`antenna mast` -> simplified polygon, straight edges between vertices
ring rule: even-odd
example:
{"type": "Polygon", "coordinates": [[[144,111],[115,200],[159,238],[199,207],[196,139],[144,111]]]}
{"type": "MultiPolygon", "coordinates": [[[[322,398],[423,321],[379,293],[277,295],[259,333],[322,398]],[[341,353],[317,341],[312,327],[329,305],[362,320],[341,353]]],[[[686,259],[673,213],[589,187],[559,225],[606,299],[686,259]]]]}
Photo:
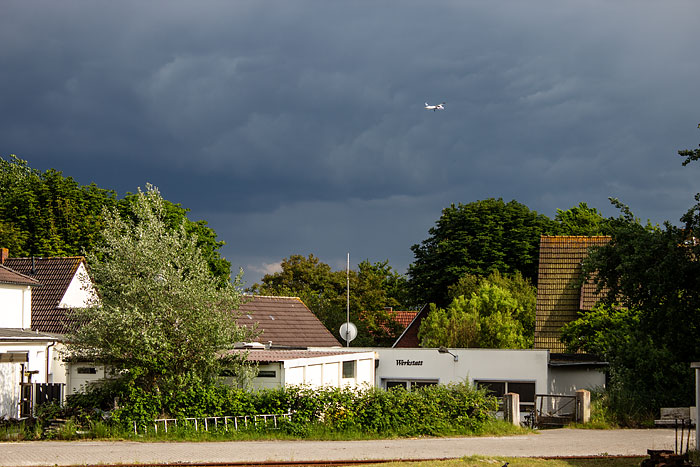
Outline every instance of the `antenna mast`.
{"type": "MultiPolygon", "coordinates": [[[[346,275],[347,285],[346,308],[346,322],[347,328],[346,333],[350,332],[349,331],[350,324],[349,318],[350,314],[349,309],[350,309],[349,305],[350,301],[350,291],[349,286],[350,288],[349,271],[349,251],[347,254],[347,260],[346,275]]],[[[350,340],[346,336],[346,347],[349,347],[350,340]]]]}

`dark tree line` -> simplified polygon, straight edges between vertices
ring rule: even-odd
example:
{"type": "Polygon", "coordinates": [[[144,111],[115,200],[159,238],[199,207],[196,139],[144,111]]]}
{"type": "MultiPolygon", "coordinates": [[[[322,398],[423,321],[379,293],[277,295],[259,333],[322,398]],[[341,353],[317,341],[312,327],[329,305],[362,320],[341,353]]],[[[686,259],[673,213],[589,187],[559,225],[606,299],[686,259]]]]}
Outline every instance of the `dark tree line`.
{"type": "MultiPolygon", "coordinates": [[[[12,155],[7,159],[0,157],[0,246],[8,248],[12,257],[41,256],[71,256],[89,254],[102,239],[103,219],[103,210],[117,208],[122,216],[134,218],[135,193],[128,193],[122,198],[118,198],[115,191],[100,188],[94,184],[82,186],[76,180],[53,169],[43,172],[29,167],[27,162],[12,155]]],[[[228,282],[230,274],[230,263],[220,256],[219,250],[225,243],[216,239],[216,233],[203,221],[190,221],[187,217],[188,210],[179,205],[165,200],[165,207],[168,213],[167,222],[172,229],[184,222],[187,232],[195,235],[211,270],[221,283],[228,282]]]]}

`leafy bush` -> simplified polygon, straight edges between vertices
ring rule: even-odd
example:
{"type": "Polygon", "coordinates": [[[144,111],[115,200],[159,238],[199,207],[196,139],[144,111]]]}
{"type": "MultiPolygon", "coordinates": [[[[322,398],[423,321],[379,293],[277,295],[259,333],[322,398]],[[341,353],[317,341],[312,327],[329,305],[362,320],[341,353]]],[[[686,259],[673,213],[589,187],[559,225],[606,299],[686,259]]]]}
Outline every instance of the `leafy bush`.
{"type": "MultiPolygon", "coordinates": [[[[496,399],[465,383],[425,387],[409,392],[402,388],[394,388],[388,391],[374,387],[350,388],[313,388],[306,386],[296,386],[250,392],[232,387],[194,382],[187,390],[177,393],[148,393],[138,386],[122,383],[95,387],[89,392],[69,399],[69,409],[82,414],[90,414],[84,426],[95,432],[96,422],[105,423],[104,411],[110,401],[118,400],[118,406],[111,411],[109,420],[114,426],[129,427],[135,422],[141,424],[160,418],[174,418],[231,416],[292,413],[291,419],[280,424],[282,431],[297,437],[305,437],[313,433],[363,433],[386,436],[404,436],[477,433],[497,409],[496,399]]],[[[100,426],[100,431],[104,433],[106,429],[100,426]]]]}

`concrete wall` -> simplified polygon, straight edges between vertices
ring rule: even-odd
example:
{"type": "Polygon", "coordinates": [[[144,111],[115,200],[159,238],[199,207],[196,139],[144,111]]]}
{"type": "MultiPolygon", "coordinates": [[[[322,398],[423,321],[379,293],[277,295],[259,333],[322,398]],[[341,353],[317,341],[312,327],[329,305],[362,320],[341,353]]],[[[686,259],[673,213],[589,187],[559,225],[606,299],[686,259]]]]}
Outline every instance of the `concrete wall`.
{"type": "Polygon", "coordinates": [[[582,389],[593,390],[605,388],[605,375],[604,368],[592,368],[584,366],[552,366],[549,371],[548,394],[556,394],[573,395],[577,389],[582,389]]]}
{"type": "Polygon", "coordinates": [[[440,385],[452,382],[467,382],[472,383],[477,380],[511,381],[534,382],[536,393],[546,393],[548,380],[548,350],[459,349],[448,349],[459,358],[455,363],[453,355],[440,353],[437,349],[409,348],[375,348],[379,358],[379,365],[376,371],[376,386],[386,387],[386,381],[408,379],[418,381],[437,381],[440,385]]]}

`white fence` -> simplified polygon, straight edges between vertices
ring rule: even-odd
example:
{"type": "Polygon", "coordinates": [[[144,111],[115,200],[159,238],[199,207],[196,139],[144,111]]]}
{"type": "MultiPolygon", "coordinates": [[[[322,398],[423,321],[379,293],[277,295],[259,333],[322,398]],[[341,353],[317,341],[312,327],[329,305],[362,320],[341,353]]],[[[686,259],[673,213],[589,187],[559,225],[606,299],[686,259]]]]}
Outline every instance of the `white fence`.
{"type": "Polygon", "coordinates": [[[133,425],[135,435],[139,433],[139,428],[142,428],[142,432],[148,432],[151,426],[156,435],[159,431],[167,433],[169,429],[181,427],[194,427],[195,431],[206,431],[223,429],[224,431],[235,430],[251,427],[258,428],[278,428],[280,420],[291,420],[292,412],[282,414],[270,414],[243,416],[206,417],[196,418],[191,417],[178,419],[172,418],[168,418],[156,419],[151,422],[138,423],[134,420],[133,425]]]}

